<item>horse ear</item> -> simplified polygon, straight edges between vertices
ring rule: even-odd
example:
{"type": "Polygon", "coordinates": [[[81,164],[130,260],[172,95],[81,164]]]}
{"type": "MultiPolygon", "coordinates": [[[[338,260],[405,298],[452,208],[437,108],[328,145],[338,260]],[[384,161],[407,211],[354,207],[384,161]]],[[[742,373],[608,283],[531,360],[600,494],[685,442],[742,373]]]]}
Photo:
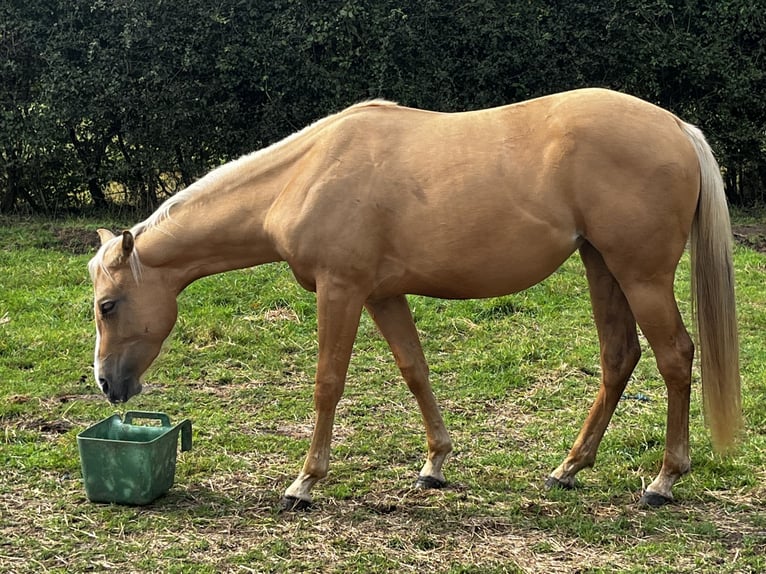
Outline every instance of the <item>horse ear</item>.
{"type": "Polygon", "coordinates": [[[122,254],[124,258],[128,258],[132,252],[134,248],[134,237],[130,231],[126,230],[122,232],[122,254]]]}
{"type": "Polygon", "coordinates": [[[97,232],[101,241],[102,246],[103,245],[116,236],[110,231],[106,229],[100,228],[97,232]]]}

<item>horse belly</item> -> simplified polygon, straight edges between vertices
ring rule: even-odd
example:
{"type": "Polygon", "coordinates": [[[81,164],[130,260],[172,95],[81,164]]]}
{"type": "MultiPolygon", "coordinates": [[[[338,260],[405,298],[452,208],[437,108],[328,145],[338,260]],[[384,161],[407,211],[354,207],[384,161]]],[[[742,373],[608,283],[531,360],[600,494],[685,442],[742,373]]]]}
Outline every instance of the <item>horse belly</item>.
{"type": "Polygon", "coordinates": [[[495,240],[490,232],[442,244],[436,244],[423,241],[405,252],[397,250],[399,256],[387,257],[381,268],[376,294],[389,295],[395,292],[453,299],[484,298],[519,292],[540,282],[554,272],[578,247],[582,240],[574,231],[554,230],[548,229],[543,233],[533,234],[522,237],[511,233],[502,241],[495,240]]]}

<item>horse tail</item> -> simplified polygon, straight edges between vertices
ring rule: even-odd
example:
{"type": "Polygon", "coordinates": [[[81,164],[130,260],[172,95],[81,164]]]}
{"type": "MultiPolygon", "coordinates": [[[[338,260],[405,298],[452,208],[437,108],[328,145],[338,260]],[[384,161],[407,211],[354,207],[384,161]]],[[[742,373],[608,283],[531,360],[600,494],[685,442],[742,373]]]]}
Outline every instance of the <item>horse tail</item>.
{"type": "Polygon", "coordinates": [[[731,227],[721,171],[709,145],[698,128],[682,122],[681,127],[694,147],[698,157],[701,177],[699,198],[691,232],[691,263],[692,307],[700,352],[700,362],[705,418],[711,430],[714,447],[724,452],[735,444],[742,426],[741,396],[739,362],[739,347],[735,301],[731,227]]]}

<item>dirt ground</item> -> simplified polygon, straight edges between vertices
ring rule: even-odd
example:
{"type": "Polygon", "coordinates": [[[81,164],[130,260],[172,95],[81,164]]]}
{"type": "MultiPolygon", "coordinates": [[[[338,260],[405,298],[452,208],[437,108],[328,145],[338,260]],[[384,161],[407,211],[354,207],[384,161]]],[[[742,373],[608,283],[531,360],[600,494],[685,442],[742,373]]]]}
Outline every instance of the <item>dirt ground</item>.
{"type": "Polygon", "coordinates": [[[734,225],[732,228],[734,238],[737,242],[747,246],[760,252],[766,252],[766,223],[756,223],[758,224],[734,225]]]}
{"type": "Polygon", "coordinates": [[[93,230],[73,227],[59,227],[54,229],[54,234],[58,243],[57,246],[59,250],[77,255],[95,252],[100,244],[100,241],[97,235],[93,230]]]}

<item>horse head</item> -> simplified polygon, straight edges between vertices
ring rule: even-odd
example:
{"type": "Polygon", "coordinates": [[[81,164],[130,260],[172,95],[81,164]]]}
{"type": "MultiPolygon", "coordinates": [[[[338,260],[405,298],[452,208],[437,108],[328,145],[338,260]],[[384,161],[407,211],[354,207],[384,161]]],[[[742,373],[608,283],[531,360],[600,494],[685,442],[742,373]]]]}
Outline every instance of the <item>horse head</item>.
{"type": "Polygon", "coordinates": [[[141,392],[141,377],[158,355],[177,318],[176,292],[163,277],[159,269],[143,266],[140,261],[134,235],[128,230],[118,237],[106,230],[99,229],[102,246],[88,265],[94,289],[94,311],[96,326],[96,338],[94,370],[97,383],[112,403],[124,402],[141,392]]]}

